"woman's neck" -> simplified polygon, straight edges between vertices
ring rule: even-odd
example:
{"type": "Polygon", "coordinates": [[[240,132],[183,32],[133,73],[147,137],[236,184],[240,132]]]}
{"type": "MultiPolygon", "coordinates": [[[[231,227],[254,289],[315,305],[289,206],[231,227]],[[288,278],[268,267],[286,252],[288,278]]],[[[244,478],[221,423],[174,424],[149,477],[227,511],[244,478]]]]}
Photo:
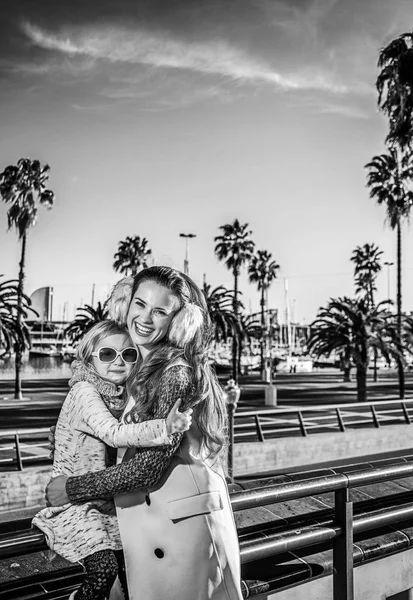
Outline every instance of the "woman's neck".
{"type": "Polygon", "coordinates": [[[150,353],[151,349],[143,346],[138,346],[138,349],[140,353],[142,359],[145,360],[149,353],[150,353]]]}

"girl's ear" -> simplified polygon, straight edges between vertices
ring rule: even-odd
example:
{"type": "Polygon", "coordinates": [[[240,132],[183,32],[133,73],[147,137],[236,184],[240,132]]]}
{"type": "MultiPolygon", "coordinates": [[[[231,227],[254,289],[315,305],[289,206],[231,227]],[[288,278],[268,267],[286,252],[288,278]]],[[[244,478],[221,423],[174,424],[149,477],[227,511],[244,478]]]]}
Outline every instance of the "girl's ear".
{"type": "Polygon", "coordinates": [[[173,319],[168,334],[169,341],[180,348],[182,348],[191,341],[193,340],[196,334],[202,326],[204,320],[202,310],[197,304],[189,303],[183,306],[178,312],[173,319]]]}
{"type": "Polygon", "coordinates": [[[125,326],[130,303],[131,301],[134,278],[130,276],[122,279],[115,285],[109,298],[108,302],[109,318],[117,323],[118,325],[125,326]]]}

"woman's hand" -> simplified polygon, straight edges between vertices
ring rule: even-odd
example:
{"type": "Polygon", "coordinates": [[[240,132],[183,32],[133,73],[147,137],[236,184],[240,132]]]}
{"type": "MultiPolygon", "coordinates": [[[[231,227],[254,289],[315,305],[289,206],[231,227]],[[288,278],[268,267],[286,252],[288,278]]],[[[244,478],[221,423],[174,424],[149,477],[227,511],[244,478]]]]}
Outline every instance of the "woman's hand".
{"type": "Polygon", "coordinates": [[[55,441],[55,437],[56,427],[55,425],[50,427],[50,429],[48,437],[49,445],[48,443],[48,448],[50,452],[49,454],[49,458],[54,461],[55,441]]]}
{"type": "Polygon", "coordinates": [[[178,399],[175,403],[168,415],[166,419],[166,424],[168,435],[178,432],[182,432],[186,431],[190,428],[192,421],[192,414],[193,410],[190,408],[183,412],[179,412],[179,407],[181,403],[181,399],[178,399]]]}
{"type": "Polygon", "coordinates": [[[62,506],[70,501],[66,493],[66,482],[68,478],[64,475],[60,475],[55,478],[51,479],[49,483],[46,488],[46,502],[47,506],[62,506]]]}

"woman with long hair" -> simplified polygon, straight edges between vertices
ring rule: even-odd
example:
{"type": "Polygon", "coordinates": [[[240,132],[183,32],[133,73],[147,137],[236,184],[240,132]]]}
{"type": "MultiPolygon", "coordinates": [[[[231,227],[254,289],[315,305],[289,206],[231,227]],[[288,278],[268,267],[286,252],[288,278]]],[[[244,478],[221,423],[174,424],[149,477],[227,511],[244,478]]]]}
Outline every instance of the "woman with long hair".
{"type": "Polygon", "coordinates": [[[48,486],[48,502],[53,505],[68,502],[83,502],[97,498],[115,498],[125,559],[131,600],[168,598],[172,600],[241,600],[238,540],[221,460],[226,443],[226,408],[222,391],[208,361],[208,352],[212,339],[212,326],[203,294],[189,277],[168,267],[151,267],[132,277],[123,279],[115,286],[110,301],[110,318],[127,327],[130,337],[139,350],[140,358],[128,382],[130,398],[123,418],[128,422],[164,418],[178,399],[182,401],[181,410],[193,408],[193,423],[188,433],[173,433],[171,445],[161,447],[129,449],[119,455],[121,463],[106,470],[75,477],[54,479],[48,486]]]}

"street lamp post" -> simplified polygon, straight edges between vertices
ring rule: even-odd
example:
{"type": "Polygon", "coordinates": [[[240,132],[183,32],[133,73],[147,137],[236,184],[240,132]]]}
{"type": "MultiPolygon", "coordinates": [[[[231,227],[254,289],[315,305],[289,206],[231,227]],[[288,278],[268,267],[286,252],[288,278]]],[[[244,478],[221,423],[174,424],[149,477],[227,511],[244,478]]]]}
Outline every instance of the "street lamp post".
{"type": "Polygon", "coordinates": [[[266,290],[266,308],[267,306],[265,325],[265,370],[264,374],[265,388],[265,405],[270,406],[277,406],[277,393],[276,388],[273,384],[272,373],[273,362],[272,357],[271,328],[270,315],[268,305],[268,287],[266,290]]]}
{"type": "Polygon", "coordinates": [[[387,291],[388,299],[390,299],[390,267],[394,265],[394,262],[386,262],[388,261],[384,262],[384,265],[387,266],[387,291]]]}
{"type": "Polygon", "coordinates": [[[227,466],[228,476],[232,484],[234,481],[233,448],[234,448],[234,432],[235,414],[240,395],[240,389],[235,380],[230,379],[224,389],[224,396],[226,401],[228,417],[228,445],[227,466]]]}
{"type": "Polygon", "coordinates": [[[185,238],[186,242],[186,248],[184,264],[184,273],[188,275],[190,271],[189,266],[189,239],[197,237],[196,236],[196,234],[190,233],[186,234],[184,233],[180,233],[179,236],[185,238]]]}

